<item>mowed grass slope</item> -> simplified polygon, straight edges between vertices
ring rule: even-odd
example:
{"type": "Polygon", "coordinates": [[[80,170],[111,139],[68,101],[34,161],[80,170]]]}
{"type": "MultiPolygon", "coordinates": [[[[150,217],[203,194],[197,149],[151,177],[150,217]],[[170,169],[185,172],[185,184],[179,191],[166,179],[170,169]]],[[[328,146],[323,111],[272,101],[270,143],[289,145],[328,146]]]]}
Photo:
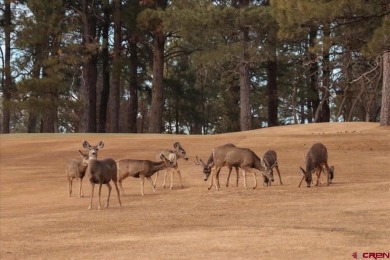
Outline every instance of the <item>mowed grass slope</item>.
{"type": "MultiPolygon", "coordinates": [[[[277,127],[237,133],[205,136],[191,136],[128,134],[21,134],[1,135],[0,190],[0,259],[92,259],[108,257],[112,259],[238,259],[352,259],[352,252],[390,252],[390,128],[380,128],[377,123],[327,123],[277,127]],[[95,145],[100,139],[105,141],[105,147],[99,151],[99,158],[111,157],[117,160],[127,158],[153,160],[159,148],[171,148],[175,141],[180,141],[190,157],[188,161],[179,160],[184,188],[180,190],[177,177],[173,190],[161,188],[163,174],[159,174],[157,194],[153,195],[151,185],[145,181],[145,196],[141,197],[139,179],[128,178],[123,182],[127,196],[121,198],[123,206],[120,210],[114,188],[112,193],[109,208],[97,211],[97,188],[92,209],[87,211],[91,189],[88,178],[84,179],[84,198],[77,198],[78,182],[73,183],[73,196],[69,197],[67,180],[65,174],[65,164],[68,159],[79,158],[78,152],[84,139],[95,145]],[[277,151],[284,185],[280,186],[277,175],[272,187],[262,187],[262,177],[258,175],[258,187],[253,191],[253,176],[248,174],[248,190],[244,190],[242,176],[239,180],[239,187],[235,187],[235,175],[233,171],[229,187],[225,187],[228,168],[221,170],[221,191],[207,190],[208,182],[203,182],[202,169],[193,163],[196,155],[206,161],[213,148],[228,142],[250,148],[260,156],[269,148],[277,151]],[[303,157],[306,151],[314,142],[321,142],[327,146],[329,155],[329,164],[335,166],[334,184],[329,187],[297,187],[301,177],[299,166],[304,167],[303,157]]],[[[102,205],[106,201],[107,187],[102,187],[102,205]]]]}

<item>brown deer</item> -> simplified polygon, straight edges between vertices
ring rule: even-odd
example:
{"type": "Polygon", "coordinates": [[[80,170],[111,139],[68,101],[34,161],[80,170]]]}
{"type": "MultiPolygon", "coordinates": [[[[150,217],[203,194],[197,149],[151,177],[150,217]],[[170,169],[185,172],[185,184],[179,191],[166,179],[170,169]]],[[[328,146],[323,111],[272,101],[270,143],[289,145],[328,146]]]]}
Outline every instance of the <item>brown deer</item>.
{"type": "Polygon", "coordinates": [[[303,176],[298,186],[299,188],[303,180],[305,180],[307,184],[307,187],[310,187],[312,180],[312,173],[316,173],[317,177],[316,186],[318,186],[321,175],[324,167],[327,174],[327,187],[331,183],[334,176],[334,167],[328,167],[328,157],[327,148],[321,143],[314,143],[309,149],[305,157],[306,170],[300,167],[303,174],[303,176]]]}
{"type": "MultiPolygon", "coordinates": [[[[237,147],[233,144],[230,143],[223,145],[213,149],[213,153],[210,156],[207,162],[208,163],[205,163],[200,159],[196,156],[195,164],[200,166],[203,167],[203,173],[206,175],[210,175],[213,168],[213,162],[214,154],[217,153],[218,155],[223,157],[229,149],[231,147],[237,147]]],[[[229,181],[232,169],[233,168],[235,168],[236,172],[236,187],[238,187],[239,175],[238,167],[234,167],[229,165],[225,165],[229,170],[226,185],[227,188],[229,185],[229,181]]],[[[213,185],[213,180],[215,177],[215,171],[213,171],[209,187],[207,188],[210,189],[213,185]]],[[[205,181],[209,178],[207,176],[207,178],[205,181]]]]}
{"type": "MultiPolygon", "coordinates": [[[[156,160],[161,160],[160,155],[162,154],[171,161],[173,162],[174,166],[173,168],[166,168],[162,187],[165,188],[166,179],[168,171],[170,172],[171,179],[171,183],[170,187],[171,191],[173,188],[173,184],[174,172],[176,172],[179,178],[181,188],[183,188],[181,176],[181,173],[178,167],[177,160],[181,158],[188,160],[188,157],[186,152],[182,146],[179,142],[175,142],[173,146],[175,150],[167,149],[159,151],[156,155],[156,160]]],[[[157,171],[155,179],[152,186],[156,187],[158,176],[159,173],[157,171]]]]}
{"type": "Polygon", "coordinates": [[[121,191],[123,196],[125,195],[122,183],[123,180],[130,176],[136,178],[140,178],[141,184],[141,195],[144,196],[144,179],[147,178],[151,182],[154,194],[156,193],[151,176],[155,173],[161,170],[171,167],[175,167],[174,162],[165,157],[163,153],[160,156],[161,161],[156,162],[148,160],[141,160],[125,159],[118,161],[118,180],[121,191]]]}
{"type": "MultiPolygon", "coordinates": [[[[278,165],[277,154],[274,150],[268,150],[264,153],[263,157],[263,161],[265,165],[265,167],[271,171],[273,174],[273,169],[275,168],[278,174],[281,186],[282,185],[283,185],[281,178],[281,176],[278,165]]],[[[264,183],[266,185],[271,184],[271,182],[267,181],[269,180],[265,178],[264,183]]]]}
{"type": "Polygon", "coordinates": [[[89,158],[88,154],[84,153],[83,152],[79,150],[79,152],[81,155],[81,159],[77,160],[76,159],[72,159],[67,162],[66,169],[66,173],[68,181],[69,195],[70,198],[72,194],[72,188],[73,180],[76,179],[79,181],[79,191],[78,196],[79,198],[85,196],[83,195],[82,186],[82,181],[85,175],[87,169],[88,163],[88,158],[89,158]]]}
{"type": "MultiPolygon", "coordinates": [[[[264,176],[273,182],[273,175],[271,171],[265,167],[261,159],[251,150],[247,148],[238,148],[231,144],[227,144],[214,149],[208,160],[208,164],[204,164],[204,179],[206,182],[211,172],[211,168],[214,167],[216,183],[215,187],[218,191],[220,187],[219,182],[219,174],[222,167],[226,166],[230,169],[233,167],[238,167],[242,169],[244,181],[244,186],[247,190],[246,179],[246,172],[252,172],[254,177],[254,183],[253,190],[257,187],[256,170],[261,171],[264,176]]],[[[209,185],[209,190],[211,187],[209,185]]]]}
{"type": "Polygon", "coordinates": [[[98,209],[102,208],[101,207],[101,190],[102,184],[106,184],[108,188],[107,204],[105,205],[106,209],[109,205],[109,201],[112,187],[111,188],[110,181],[113,181],[117,192],[119,204],[121,208],[121,203],[117,181],[117,165],[115,161],[110,158],[106,158],[101,160],[97,160],[97,156],[98,150],[104,148],[104,142],[100,141],[97,146],[91,146],[87,141],[83,141],[82,146],[89,150],[89,159],[88,166],[86,172],[89,178],[92,187],[90,204],[88,209],[92,209],[92,204],[95,184],[99,184],[99,202],[98,209]]]}

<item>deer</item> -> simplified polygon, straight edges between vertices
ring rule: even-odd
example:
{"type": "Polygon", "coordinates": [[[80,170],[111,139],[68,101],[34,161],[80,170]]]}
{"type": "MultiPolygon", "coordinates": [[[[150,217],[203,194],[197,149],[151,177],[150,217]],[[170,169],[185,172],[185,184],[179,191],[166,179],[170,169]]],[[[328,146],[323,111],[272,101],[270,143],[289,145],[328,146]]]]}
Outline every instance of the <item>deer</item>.
{"type": "MultiPolygon", "coordinates": [[[[281,178],[281,176],[278,165],[277,154],[274,150],[268,150],[264,153],[263,158],[262,158],[266,168],[270,170],[273,174],[273,169],[275,168],[278,174],[281,186],[282,185],[283,185],[281,178]]],[[[267,181],[269,180],[265,178],[264,181],[264,185],[271,185],[271,182],[267,181]]]]}
{"type": "Polygon", "coordinates": [[[172,161],[165,156],[164,154],[160,154],[160,161],[140,160],[129,159],[125,159],[118,161],[118,178],[119,186],[122,192],[122,196],[125,196],[124,190],[122,184],[123,180],[130,176],[134,178],[140,178],[141,186],[141,195],[144,196],[144,179],[147,178],[152,185],[153,191],[155,195],[156,193],[155,188],[153,182],[151,178],[153,174],[161,170],[168,168],[175,168],[175,161],[172,161]]]}
{"type": "Polygon", "coordinates": [[[298,186],[299,188],[303,180],[305,180],[308,188],[310,187],[312,180],[312,173],[316,173],[317,177],[316,186],[318,186],[322,171],[325,169],[327,176],[327,187],[331,183],[334,176],[334,166],[328,167],[328,157],[327,148],[321,143],[314,143],[309,149],[305,156],[305,161],[306,167],[305,171],[301,166],[300,168],[302,172],[303,176],[298,186]]]}
{"type": "MultiPolygon", "coordinates": [[[[214,167],[216,183],[215,187],[218,191],[220,187],[219,182],[219,175],[221,168],[225,166],[229,167],[238,167],[242,169],[244,181],[244,188],[247,189],[246,178],[246,172],[252,172],[254,177],[254,184],[253,189],[256,189],[257,185],[256,172],[255,170],[261,171],[264,176],[273,182],[273,173],[268,169],[265,166],[261,159],[251,150],[247,148],[242,148],[236,147],[231,144],[226,144],[228,145],[221,146],[216,149],[214,149],[208,160],[208,164],[204,164],[204,181],[206,181],[210,175],[212,166],[214,167]]],[[[208,187],[211,188],[212,184],[208,187]]]]}
{"type": "Polygon", "coordinates": [[[66,175],[68,180],[69,196],[70,198],[72,194],[72,188],[73,180],[76,179],[79,181],[79,190],[78,197],[80,198],[84,196],[82,189],[82,181],[85,175],[87,168],[89,155],[79,150],[79,152],[81,155],[81,159],[77,160],[76,159],[72,159],[67,162],[66,169],[66,175]]]}
{"type": "MultiPolygon", "coordinates": [[[[173,188],[173,184],[174,172],[176,172],[179,178],[180,183],[180,187],[183,189],[182,181],[181,177],[181,173],[178,167],[177,160],[181,158],[188,160],[188,157],[186,152],[179,142],[176,142],[173,144],[174,150],[168,149],[163,150],[159,151],[156,155],[156,160],[161,160],[160,155],[162,154],[171,161],[173,162],[174,166],[173,168],[166,168],[162,187],[165,188],[166,179],[168,171],[170,172],[171,179],[170,190],[174,189],[173,188]]],[[[155,179],[152,186],[156,187],[156,185],[158,177],[158,173],[157,171],[155,179]]]]}
{"type": "Polygon", "coordinates": [[[117,165],[116,161],[111,158],[107,158],[100,160],[97,159],[98,150],[104,148],[104,143],[105,142],[101,141],[95,146],[90,145],[85,139],[82,144],[83,147],[89,150],[88,157],[89,155],[87,168],[86,173],[89,178],[92,187],[90,203],[88,209],[91,210],[92,206],[95,184],[99,184],[99,189],[98,193],[99,199],[98,209],[101,210],[101,190],[102,184],[106,184],[108,188],[108,194],[106,203],[105,208],[109,208],[109,202],[112,186],[111,188],[110,181],[114,183],[117,193],[120,208],[122,208],[117,181],[117,165]]]}
{"type": "MultiPolygon", "coordinates": [[[[203,167],[203,173],[206,174],[210,175],[212,168],[214,153],[216,153],[220,156],[226,156],[224,155],[229,149],[229,147],[237,147],[233,144],[229,143],[224,145],[220,146],[213,150],[213,152],[210,156],[207,162],[208,163],[204,163],[201,158],[200,160],[197,155],[196,157],[195,164],[200,166],[203,167]]],[[[226,186],[227,188],[229,185],[229,181],[232,169],[235,168],[237,177],[236,180],[236,187],[238,187],[239,173],[238,168],[240,168],[235,166],[235,167],[229,165],[225,165],[228,167],[229,171],[227,179],[226,186]]],[[[213,185],[213,180],[215,177],[215,171],[213,171],[213,172],[210,184],[208,188],[210,190],[213,185]]]]}

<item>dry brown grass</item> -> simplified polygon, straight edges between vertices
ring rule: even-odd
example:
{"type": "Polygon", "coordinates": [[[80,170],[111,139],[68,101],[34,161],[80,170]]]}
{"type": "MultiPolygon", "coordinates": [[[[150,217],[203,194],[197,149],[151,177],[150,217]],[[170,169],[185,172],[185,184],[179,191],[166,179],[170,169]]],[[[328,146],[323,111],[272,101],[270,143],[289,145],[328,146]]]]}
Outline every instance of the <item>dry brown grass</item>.
{"type": "MultiPolygon", "coordinates": [[[[92,259],[108,257],[118,259],[198,259],[206,257],[212,259],[352,259],[352,252],[389,252],[390,242],[390,130],[373,123],[332,123],[280,127],[237,133],[208,136],[197,136],[106,134],[1,135],[0,212],[0,259],[92,259]],[[88,211],[90,188],[88,178],[84,179],[84,198],[76,198],[78,183],[74,185],[74,196],[69,199],[65,174],[65,161],[77,157],[83,138],[95,144],[101,140],[105,140],[105,148],[100,151],[99,157],[147,159],[154,159],[156,151],[161,148],[171,147],[174,141],[180,141],[190,156],[190,161],[179,161],[182,173],[184,189],[178,189],[177,178],[173,191],[161,188],[162,181],[161,174],[158,182],[157,195],[153,195],[149,182],[145,184],[145,196],[141,197],[139,179],[125,179],[124,186],[127,196],[121,198],[124,209],[120,210],[114,189],[111,199],[110,208],[98,211],[95,197],[93,210],[88,211]],[[258,175],[260,184],[256,190],[244,190],[241,177],[238,189],[234,184],[236,176],[232,176],[230,188],[225,187],[227,168],[223,169],[221,175],[222,190],[207,190],[207,184],[202,179],[201,169],[193,163],[195,154],[206,160],[212,148],[228,142],[250,148],[260,155],[270,148],[277,150],[284,186],[279,186],[277,177],[273,186],[264,188],[258,175]],[[298,166],[303,166],[304,152],[315,142],[322,142],[328,147],[330,164],[336,166],[334,184],[329,187],[296,188],[301,178],[298,166]]],[[[106,199],[107,189],[103,186],[102,199],[106,199]]],[[[249,174],[247,186],[252,187],[253,181],[249,174]]]]}

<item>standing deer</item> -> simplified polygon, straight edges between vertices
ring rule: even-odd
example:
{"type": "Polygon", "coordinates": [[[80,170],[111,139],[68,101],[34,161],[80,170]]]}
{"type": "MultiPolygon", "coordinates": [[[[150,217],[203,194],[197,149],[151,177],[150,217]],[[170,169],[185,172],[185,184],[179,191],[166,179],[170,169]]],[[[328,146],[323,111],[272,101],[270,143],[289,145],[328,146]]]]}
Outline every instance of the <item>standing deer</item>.
{"type": "MultiPolygon", "coordinates": [[[[269,150],[265,152],[263,156],[263,161],[265,165],[265,167],[271,171],[273,174],[273,168],[275,168],[278,174],[281,186],[282,185],[283,185],[281,178],[280,172],[278,167],[277,154],[274,150],[269,150]]],[[[271,183],[265,177],[264,184],[270,185],[271,183]]]]}
{"type": "Polygon", "coordinates": [[[89,150],[89,159],[88,166],[86,172],[89,178],[92,187],[90,204],[88,209],[92,209],[92,204],[95,184],[99,184],[99,193],[98,191],[99,198],[99,202],[98,209],[102,208],[101,207],[101,190],[102,184],[106,184],[108,188],[107,204],[105,205],[106,209],[109,205],[109,201],[112,187],[111,188],[110,181],[112,180],[115,186],[117,193],[120,207],[122,207],[120,198],[119,191],[117,184],[117,165],[115,161],[110,158],[106,158],[101,160],[97,160],[97,156],[98,150],[104,148],[104,142],[100,141],[97,146],[91,146],[87,141],[83,141],[82,146],[89,150]]]}
{"type": "MultiPolygon", "coordinates": [[[[233,145],[229,144],[219,147],[213,151],[208,161],[206,171],[204,168],[204,179],[206,182],[211,172],[211,168],[214,167],[216,183],[215,187],[219,191],[219,174],[222,167],[226,166],[230,168],[233,167],[238,167],[242,169],[244,181],[244,186],[247,190],[246,179],[246,172],[252,172],[254,177],[254,185],[253,189],[257,188],[257,182],[255,169],[262,172],[263,176],[267,177],[269,180],[273,181],[273,175],[271,171],[265,167],[261,159],[251,150],[247,148],[238,148],[233,145]]],[[[210,185],[209,189],[212,187],[210,185]]]]}
{"type": "MultiPolygon", "coordinates": [[[[167,168],[164,175],[164,178],[162,187],[165,188],[166,179],[168,171],[170,172],[171,179],[171,183],[170,187],[171,191],[173,188],[173,184],[174,172],[178,172],[177,173],[179,177],[180,183],[181,188],[183,188],[181,176],[181,173],[178,167],[177,160],[181,158],[188,160],[188,157],[186,152],[179,142],[175,142],[173,146],[175,150],[167,149],[159,151],[156,155],[156,160],[161,160],[160,155],[162,154],[171,161],[173,162],[174,166],[173,168],[167,168]]],[[[156,187],[158,177],[158,173],[157,171],[153,186],[156,187]]]]}
{"type": "Polygon", "coordinates": [[[78,196],[79,198],[85,196],[83,195],[82,186],[82,181],[85,175],[87,169],[88,163],[88,154],[86,154],[79,150],[79,152],[81,155],[81,159],[78,160],[74,159],[68,161],[66,167],[66,173],[68,181],[69,195],[69,197],[71,197],[72,191],[72,184],[74,179],[77,179],[79,182],[79,191],[78,196]]]}
{"type": "Polygon", "coordinates": [[[306,170],[300,167],[303,174],[302,180],[300,182],[298,187],[300,187],[303,180],[305,179],[306,183],[307,183],[307,187],[310,187],[312,180],[312,172],[316,173],[317,177],[316,186],[320,185],[319,184],[319,179],[321,178],[321,174],[324,166],[327,174],[327,187],[330,184],[334,176],[334,167],[328,167],[328,157],[327,148],[321,143],[314,143],[310,148],[305,156],[306,170]]]}
{"type": "Polygon", "coordinates": [[[155,173],[161,170],[171,167],[175,167],[174,162],[165,157],[163,153],[160,156],[161,161],[154,162],[149,160],[143,160],[123,159],[118,162],[118,180],[121,191],[123,196],[125,195],[122,183],[123,180],[130,176],[136,178],[140,178],[141,184],[141,195],[144,196],[144,179],[147,178],[151,182],[154,194],[156,193],[151,176],[155,173]]]}
{"type": "MultiPolygon", "coordinates": [[[[214,154],[218,154],[218,156],[223,157],[225,156],[227,151],[229,151],[229,148],[236,147],[234,144],[229,143],[218,147],[214,149],[207,162],[208,163],[204,163],[201,158],[200,160],[196,155],[196,159],[195,164],[203,167],[203,173],[208,176],[211,172],[213,166],[214,154]]],[[[224,165],[228,167],[229,171],[227,179],[226,186],[227,188],[229,185],[229,181],[231,173],[233,166],[228,165],[224,165]]],[[[234,167],[236,171],[236,187],[238,187],[239,174],[238,167],[234,167]]],[[[215,171],[213,171],[209,187],[207,188],[210,189],[213,185],[213,180],[215,177],[215,171]]]]}

